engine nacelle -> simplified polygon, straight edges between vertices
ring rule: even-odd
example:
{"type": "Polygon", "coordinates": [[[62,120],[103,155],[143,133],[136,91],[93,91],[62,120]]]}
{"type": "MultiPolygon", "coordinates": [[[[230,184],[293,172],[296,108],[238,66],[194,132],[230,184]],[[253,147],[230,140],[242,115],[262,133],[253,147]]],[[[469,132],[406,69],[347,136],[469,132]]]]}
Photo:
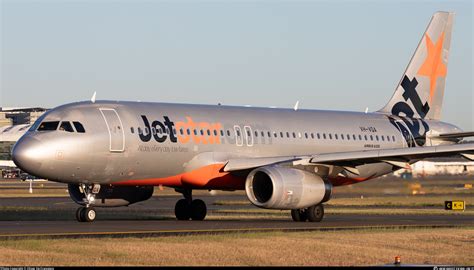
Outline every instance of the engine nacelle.
{"type": "Polygon", "coordinates": [[[251,171],[246,180],[246,193],[249,200],[255,205],[262,208],[277,209],[297,209],[306,208],[329,200],[331,195],[332,187],[331,183],[325,181],[317,174],[298,169],[274,166],[266,166],[251,171]]]}
{"type": "MultiPolygon", "coordinates": [[[[90,204],[97,207],[112,207],[125,206],[142,201],[148,200],[152,195],[154,190],[154,186],[119,186],[101,185],[99,192],[95,196],[95,200],[90,204]]],[[[69,195],[77,204],[84,205],[85,203],[84,201],[85,195],[79,185],[75,184],[69,184],[68,187],[69,195]]]]}

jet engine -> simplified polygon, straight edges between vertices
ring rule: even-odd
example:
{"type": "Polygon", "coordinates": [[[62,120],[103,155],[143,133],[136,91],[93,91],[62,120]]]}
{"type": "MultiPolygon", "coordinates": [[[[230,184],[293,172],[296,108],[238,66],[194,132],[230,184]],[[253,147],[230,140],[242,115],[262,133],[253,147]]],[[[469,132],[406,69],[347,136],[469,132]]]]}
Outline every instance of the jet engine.
{"type": "MultiPolygon", "coordinates": [[[[94,194],[94,199],[91,204],[96,207],[112,207],[125,206],[142,201],[148,200],[152,195],[154,190],[153,186],[119,186],[101,185],[98,193],[94,194]]],[[[68,187],[69,195],[77,204],[84,205],[86,196],[79,184],[69,184],[68,187]]]]}
{"type": "Polygon", "coordinates": [[[298,169],[276,166],[266,166],[251,171],[246,180],[245,188],[248,199],[257,207],[273,209],[301,209],[316,205],[329,200],[331,195],[332,186],[329,182],[325,181],[317,174],[298,169]]]}

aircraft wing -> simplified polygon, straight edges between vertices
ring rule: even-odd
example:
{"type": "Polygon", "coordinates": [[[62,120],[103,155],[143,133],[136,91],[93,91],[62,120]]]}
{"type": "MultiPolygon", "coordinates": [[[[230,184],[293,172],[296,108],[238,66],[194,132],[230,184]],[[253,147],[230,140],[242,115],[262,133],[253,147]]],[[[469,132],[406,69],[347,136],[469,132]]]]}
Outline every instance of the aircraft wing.
{"type": "Polygon", "coordinates": [[[395,165],[399,162],[408,162],[412,160],[418,160],[426,158],[436,157],[451,156],[459,154],[468,159],[474,160],[474,143],[464,143],[466,144],[445,145],[409,148],[398,148],[390,149],[372,150],[348,152],[332,153],[320,154],[311,158],[310,163],[322,163],[324,164],[329,163],[335,165],[338,163],[349,162],[361,163],[386,162],[395,165]]]}
{"type": "Polygon", "coordinates": [[[291,162],[295,165],[299,164],[304,165],[319,164],[341,166],[354,166],[364,164],[380,162],[385,162],[400,167],[405,167],[405,164],[411,161],[434,157],[443,157],[447,156],[460,155],[470,160],[474,160],[474,143],[462,143],[464,144],[445,145],[409,148],[401,148],[355,151],[331,153],[325,153],[308,156],[293,156],[281,157],[233,159],[229,160],[225,166],[223,171],[236,171],[250,169],[265,166],[291,162]]]}

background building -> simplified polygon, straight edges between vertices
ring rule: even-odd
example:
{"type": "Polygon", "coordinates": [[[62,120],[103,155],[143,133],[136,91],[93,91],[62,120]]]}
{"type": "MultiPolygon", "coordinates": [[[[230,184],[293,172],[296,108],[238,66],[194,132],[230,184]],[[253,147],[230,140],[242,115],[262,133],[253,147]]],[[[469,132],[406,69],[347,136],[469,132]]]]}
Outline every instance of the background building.
{"type": "Polygon", "coordinates": [[[11,151],[15,143],[30,127],[47,109],[36,107],[34,108],[0,108],[0,168],[14,167],[15,166],[11,159],[11,151]]]}
{"type": "Polygon", "coordinates": [[[411,165],[410,168],[398,170],[393,175],[404,178],[416,178],[428,176],[447,175],[470,175],[474,174],[474,161],[470,161],[462,158],[433,158],[419,161],[411,165]]]}
{"type": "Polygon", "coordinates": [[[42,114],[49,109],[38,107],[27,108],[17,107],[15,108],[0,108],[0,127],[5,126],[17,125],[26,124],[33,124],[42,114]]]}

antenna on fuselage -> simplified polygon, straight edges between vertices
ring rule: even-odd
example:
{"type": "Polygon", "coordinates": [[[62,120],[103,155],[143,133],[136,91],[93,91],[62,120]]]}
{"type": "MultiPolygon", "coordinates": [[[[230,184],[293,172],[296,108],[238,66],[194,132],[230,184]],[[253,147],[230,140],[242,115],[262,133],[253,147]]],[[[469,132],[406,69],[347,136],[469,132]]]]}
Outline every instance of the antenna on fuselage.
{"type": "Polygon", "coordinates": [[[96,99],[96,90],[93,94],[93,96],[91,98],[91,102],[94,103],[95,103],[96,99]]]}
{"type": "Polygon", "coordinates": [[[298,109],[299,104],[299,100],[295,103],[294,108],[294,110],[297,111],[298,109]]]}

